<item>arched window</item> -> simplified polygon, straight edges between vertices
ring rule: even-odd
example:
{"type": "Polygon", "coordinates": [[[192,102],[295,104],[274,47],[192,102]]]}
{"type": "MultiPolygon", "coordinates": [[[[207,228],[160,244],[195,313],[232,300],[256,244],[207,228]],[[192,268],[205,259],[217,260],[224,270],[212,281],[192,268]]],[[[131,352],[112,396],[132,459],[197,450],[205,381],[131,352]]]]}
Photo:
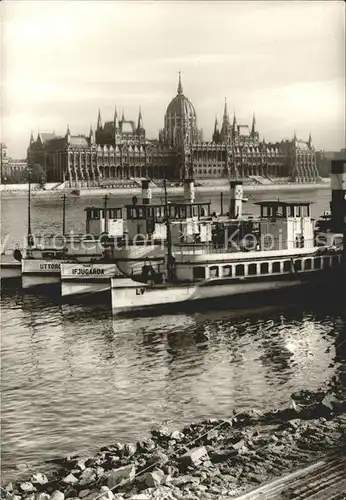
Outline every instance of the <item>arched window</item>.
{"type": "Polygon", "coordinates": [[[256,275],[257,273],[257,265],[253,263],[252,263],[248,265],[248,275],[256,275]]]}
{"type": "Polygon", "coordinates": [[[273,262],[272,267],[272,272],[275,273],[280,273],[281,271],[281,262],[273,262]]]}
{"type": "Polygon", "coordinates": [[[269,272],[269,266],[267,262],[263,262],[262,264],[261,262],[260,269],[260,273],[263,274],[268,274],[269,272]]]}
{"type": "Polygon", "coordinates": [[[314,260],[314,269],[321,269],[321,257],[315,257],[314,260]]]}
{"type": "Polygon", "coordinates": [[[294,267],[296,272],[301,271],[302,269],[302,260],[300,259],[298,259],[294,261],[294,267]]]}
{"type": "Polygon", "coordinates": [[[244,276],[244,266],[243,264],[240,264],[236,265],[236,276],[244,276]]]}
{"type": "Polygon", "coordinates": [[[304,269],[307,270],[311,270],[312,268],[312,260],[310,259],[305,259],[304,262],[304,269]]]}
{"type": "Polygon", "coordinates": [[[283,272],[291,272],[292,270],[292,262],[290,261],[284,261],[283,264],[283,272]]]}
{"type": "Polygon", "coordinates": [[[228,265],[229,266],[223,266],[222,271],[223,278],[224,277],[231,277],[232,275],[232,266],[228,265]]]}
{"type": "Polygon", "coordinates": [[[209,274],[210,278],[214,278],[219,277],[219,267],[217,266],[211,266],[209,269],[209,274]]]}

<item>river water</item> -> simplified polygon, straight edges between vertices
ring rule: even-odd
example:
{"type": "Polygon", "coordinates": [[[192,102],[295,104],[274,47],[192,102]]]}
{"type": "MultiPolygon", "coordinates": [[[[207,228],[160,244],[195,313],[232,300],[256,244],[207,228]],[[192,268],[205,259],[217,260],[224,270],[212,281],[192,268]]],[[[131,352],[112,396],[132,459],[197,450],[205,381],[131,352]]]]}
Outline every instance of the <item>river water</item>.
{"type": "MultiPolygon", "coordinates": [[[[130,319],[112,319],[109,304],[66,304],[56,295],[22,293],[20,289],[2,289],[1,333],[2,337],[2,457],[3,479],[10,478],[15,464],[36,462],[75,452],[88,453],[117,440],[135,440],[146,435],[153,426],[165,422],[175,428],[195,420],[212,417],[229,417],[234,410],[256,408],[263,410],[288,405],[290,393],[298,389],[315,389],[326,384],[339,368],[336,352],[346,328],[345,302],[317,304],[312,301],[268,304],[256,309],[238,311],[214,311],[130,319]]],[[[21,239],[26,233],[26,198],[9,198],[2,200],[2,242],[7,237],[8,248],[21,239]]],[[[60,231],[62,201],[33,197],[33,231],[60,231]]],[[[78,232],[84,230],[84,208],[88,205],[102,205],[101,198],[68,198],[67,209],[67,226],[78,232]]],[[[311,200],[314,217],[329,206],[329,190],[317,190],[304,193],[280,193],[280,199],[311,200]]],[[[257,212],[255,202],[268,197],[264,192],[249,197],[247,212],[257,212]]],[[[211,200],[217,211],[220,203],[215,194],[211,200]]],[[[114,206],[120,206],[126,200],[114,197],[114,206]]]]}

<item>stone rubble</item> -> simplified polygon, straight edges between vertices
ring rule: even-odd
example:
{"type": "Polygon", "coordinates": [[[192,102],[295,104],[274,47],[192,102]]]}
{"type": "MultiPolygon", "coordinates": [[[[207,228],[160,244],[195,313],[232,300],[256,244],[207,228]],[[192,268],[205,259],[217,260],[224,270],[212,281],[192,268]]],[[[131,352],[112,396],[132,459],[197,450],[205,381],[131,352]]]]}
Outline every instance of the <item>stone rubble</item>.
{"type": "Polygon", "coordinates": [[[17,472],[22,478],[1,487],[1,498],[8,500],[208,500],[216,500],[224,498],[234,498],[264,482],[324,457],[329,453],[346,453],[346,402],[345,385],[335,383],[332,390],[316,392],[302,391],[292,394],[292,403],[289,408],[263,413],[254,410],[235,414],[227,420],[212,419],[190,425],[181,430],[170,431],[166,426],[153,430],[150,438],[134,443],[115,443],[100,449],[94,457],[67,457],[58,461],[56,467],[46,468],[45,473],[39,472],[31,473],[28,467],[17,467],[17,472]]]}

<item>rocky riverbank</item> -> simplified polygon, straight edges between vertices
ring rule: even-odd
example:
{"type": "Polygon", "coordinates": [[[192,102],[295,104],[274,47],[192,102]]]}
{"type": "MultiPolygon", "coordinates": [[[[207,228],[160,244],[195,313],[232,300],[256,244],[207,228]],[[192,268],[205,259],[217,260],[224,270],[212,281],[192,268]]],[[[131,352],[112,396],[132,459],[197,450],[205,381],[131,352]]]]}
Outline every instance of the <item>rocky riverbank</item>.
{"type": "Polygon", "coordinates": [[[93,457],[71,456],[43,464],[38,470],[24,469],[16,481],[2,487],[2,497],[8,500],[62,500],[66,499],[103,500],[127,499],[136,500],[224,499],[234,498],[268,480],[301,467],[327,455],[346,454],[346,370],[343,370],[328,390],[315,393],[304,391],[292,394],[292,403],[288,409],[263,413],[255,411],[235,414],[227,420],[209,420],[192,424],[179,431],[162,427],[152,430],[150,438],[134,443],[114,443],[101,449],[93,457]]]}

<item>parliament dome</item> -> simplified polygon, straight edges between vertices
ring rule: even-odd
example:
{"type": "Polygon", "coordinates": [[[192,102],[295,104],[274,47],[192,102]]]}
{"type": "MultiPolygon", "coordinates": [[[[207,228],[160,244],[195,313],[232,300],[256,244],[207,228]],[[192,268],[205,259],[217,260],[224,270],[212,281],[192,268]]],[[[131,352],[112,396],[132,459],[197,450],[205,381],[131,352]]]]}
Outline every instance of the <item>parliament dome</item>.
{"type": "Polygon", "coordinates": [[[193,105],[189,99],[183,95],[183,90],[181,80],[181,76],[179,72],[179,81],[177,90],[177,94],[170,103],[167,108],[166,113],[166,117],[174,116],[178,118],[189,119],[196,120],[196,113],[193,105]]]}

